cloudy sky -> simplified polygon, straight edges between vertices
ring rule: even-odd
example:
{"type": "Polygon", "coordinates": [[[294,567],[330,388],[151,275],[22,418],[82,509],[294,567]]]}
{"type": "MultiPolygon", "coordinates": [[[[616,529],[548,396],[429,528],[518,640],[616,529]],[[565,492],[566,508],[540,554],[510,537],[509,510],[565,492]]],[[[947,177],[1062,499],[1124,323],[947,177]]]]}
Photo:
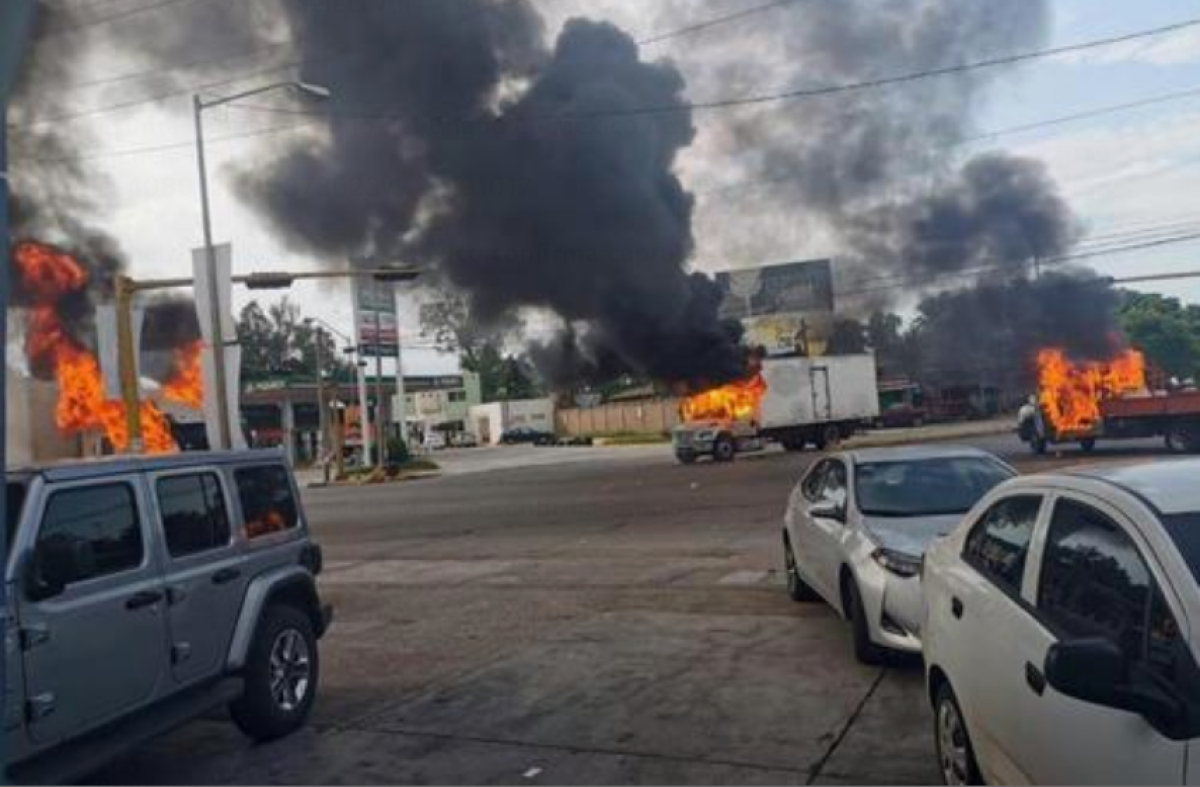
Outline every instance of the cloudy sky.
{"type": "MultiPolygon", "coordinates": [[[[1200,229],[1200,26],[1173,34],[1031,62],[991,74],[971,123],[976,141],[944,152],[948,158],[996,148],[1043,160],[1084,225],[1083,249],[1100,252],[1115,245],[1178,239],[1200,229]],[[1139,102],[1125,111],[1098,111],[1139,102]]],[[[101,48],[88,54],[81,76],[63,100],[75,108],[78,145],[72,153],[105,185],[102,223],[123,244],[134,276],[181,275],[201,235],[189,96],[176,94],[159,101],[141,102],[157,89],[145,79],[113,79],[142,70],[120,53],[101,48]]],[[[804,206],[782,204],[781,185],[761,176],[747,177],[744,156],[754,155],[730,144],[724,113],[698,113],[696,140],[676,165],[686,185],[696,196],[694,267],[708,271],[839,254],[838,242],[804,214],[804,206]]],[[[323,262],[289,252],[233,194],[227,172],[270,153],[273,142],[296,132],[294,119],[241,108],[217,108],[207,114],[215,237],[234,242],[236,270],[309,269],[323,262]]],[[[768,80],[791,78],[785,62],[773,60],[772,37],[805,22],[805,0],[643,46],[644,59],[672,58],[688,81],[688,97],[701,101],[730,90],[729,69],[747,63],[745,93],[794,88],[768,80]]],[[[756,0],[534,0],[547,19],[547,35],[553,38],[564,19],[576,15],[612,20],[642,40],[765,4],[756,0]]],[[[1200,17],[1200,3],[1181,0],[1052,0],[1050,46],[1107,37],[1200,17]]],[[[1200,241],[1177,242],[1088,259],[1094,268],[1114,277],[1200,268],[1200,241]]],[[[349,294],[339,285],[298,285],[290,297],[348,331],[351,324],[349,294]]],[[[804,126],[804,102],[785,102],[755,111],[754,122],[784,129],[804,126]]],[[[1138,286],[1200,303],[1199,280],[1138,286]]],[[[140,5],[132,0],[53,0],[63,4],[94,5],[102,16],[140,5]]],[[[279,52],[238,65],[244,73],[287,62],[286,45],[279,52]]],[[[70,35],[54,39],[65,57],[85,43],[70,35]]],[[[264,79],[253,76],[219,90],[248,89],[264,79]]],[[[16,167],[21,154],[19,131],[13,141],[16,167]]]]}

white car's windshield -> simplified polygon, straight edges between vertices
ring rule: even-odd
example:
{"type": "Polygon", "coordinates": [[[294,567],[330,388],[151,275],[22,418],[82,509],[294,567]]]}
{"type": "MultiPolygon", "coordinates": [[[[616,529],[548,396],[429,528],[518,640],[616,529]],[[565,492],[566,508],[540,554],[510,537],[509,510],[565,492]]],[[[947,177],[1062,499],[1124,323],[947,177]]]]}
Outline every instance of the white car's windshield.
{"type": "Polygon", "coordinates": [[[1012,471],[1001,463],[982,457],[951,457],[916,460],[873,462],[857,465],[855,473],[855,490],[859,509],[864,515],[898,517],[945,515],[964,513],[992,488],[1013,475],[1012,471]]]}

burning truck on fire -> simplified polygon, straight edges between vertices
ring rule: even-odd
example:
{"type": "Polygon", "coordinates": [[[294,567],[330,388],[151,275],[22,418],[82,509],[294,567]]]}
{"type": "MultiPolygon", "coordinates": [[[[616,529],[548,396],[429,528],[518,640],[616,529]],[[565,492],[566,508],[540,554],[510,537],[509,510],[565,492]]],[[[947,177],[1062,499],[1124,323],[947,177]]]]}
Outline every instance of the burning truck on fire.
{"type": "Polygon", "coordinates": [[[763,359],[752,377],[685,398],[681,406],[682,423],[673,430],[672,439],[676,458],[686,465],[705,455],[719,462],[732,461],[738,453],[761,450],[772,441],[793,452],[812,445],[821,450],[842,440],[879,415],[875,357],[869,354],[817,357],[779,357],[763,359]]]}
{"type": "Polygon", "coordinates": [[[1099,439],[1128,439],[1161,437],[1172,451],[1200,452],[1200,390],[1169,385],[1154,385],[1144,355],[1135,349],[1127,349],[1106,360],[1074,360],[1058,348],[1044,348],[1037,355],[1038,393],[1018,423],[1018,434],[1036,454],[1044,453],[1050,446],[1074,443],[1089,452],[1099,439]]]}

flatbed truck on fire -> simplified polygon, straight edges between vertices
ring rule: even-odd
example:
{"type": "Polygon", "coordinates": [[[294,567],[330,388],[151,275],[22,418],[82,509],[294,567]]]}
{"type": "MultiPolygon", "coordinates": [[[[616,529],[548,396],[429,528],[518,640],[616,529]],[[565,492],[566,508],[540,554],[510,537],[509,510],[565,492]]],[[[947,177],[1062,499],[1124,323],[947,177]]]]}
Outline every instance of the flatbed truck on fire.
{"type": "Polygon", "coordinates": [[[1035,407],[1028,409],[1018,424],[1018,433],[1034,453],[1043,453],[1052,445],[1076,443],[1085,451],[1093,450],[1097,440],[1163,438],[1169,449],[1184,452],[1200,452],[1200,390],[1159,388],[1147,385],[1145,363],[1140,353],[1129,351],[1106,363],[1072,364],[1056,351],[1044,351],[1039,358],[1039,391],[1035,407]]]}
{"type": "Polygon", "coordinates": [[[738,453],[763,449],[770,442],[778,442],[787,450],[799,451],[812,444],[820,451],[851,435],[879,415],[875,356],[870,354],[845,356],[768,358],[762,361],[760,371],[752,378],[686,398],[680,410],[684,421],[673,431],[673,445],[677,459],[686,465],[708,455],[716,461],[732,461],[738,453]]]}

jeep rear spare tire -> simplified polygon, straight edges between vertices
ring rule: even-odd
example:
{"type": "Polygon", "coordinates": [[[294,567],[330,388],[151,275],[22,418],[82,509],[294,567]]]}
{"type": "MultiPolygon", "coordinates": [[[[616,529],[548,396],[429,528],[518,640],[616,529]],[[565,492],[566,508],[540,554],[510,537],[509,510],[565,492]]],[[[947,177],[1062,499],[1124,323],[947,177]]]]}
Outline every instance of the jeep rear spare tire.
{"type": "Polygon", "coordinates": [[[257,741],[268,741],[288,735],[303,726],[308,717],[315,699],[319,678],[319,658],[316,639],[309,616],[292,605],[271,605],[263,612],[244,667],[245,690],[243,696],[231,703],[230,712],[237,726],[247,735],[257,741]]]}

